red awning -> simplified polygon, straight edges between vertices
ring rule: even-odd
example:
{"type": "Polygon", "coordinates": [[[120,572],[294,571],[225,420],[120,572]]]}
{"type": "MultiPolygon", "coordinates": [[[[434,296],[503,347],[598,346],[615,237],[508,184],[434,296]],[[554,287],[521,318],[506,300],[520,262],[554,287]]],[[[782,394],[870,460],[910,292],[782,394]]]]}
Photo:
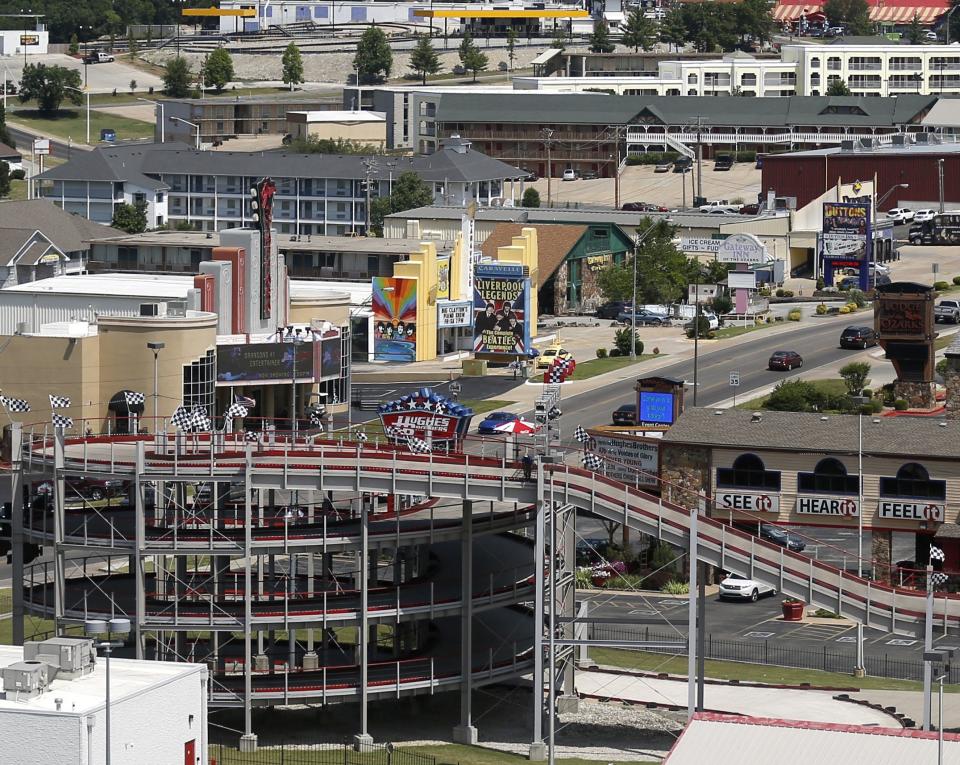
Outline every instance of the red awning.
{"type": "MultiPolygon", "coordinates": [[[[921,24],[929,25],[949,9],[949,4],[943,0],[901,0],[895,3],[889,3],[882,0],[868,0],[870,7],[870,19],[875,22],[907,24],[917,15],[921,24]]],[[[822,4],[818,2],[781,0],[773,10],[773,19],[778,22],[795,22],[803,16],[808,19],[813,15],[822,13],[822,4]]]]}
{"type": "Polygon", "coordinates": [[[946,12],[948,6],[891,5],[882,4],[870,9],[870,17],[872,21],[888,23],[907,24],[911,22],[915,15],[919,18],[920,23],[926,25],[931,24],[941,15],[946,12]]]}
{"type": "Polygon", "coordinates": [[[823,6],[819,4],[810,4],[778,3],[773,12],[773,19],[778,22],[791,21],[796,21],[802,16],[809,17],[811,14],[820,12],[823,6]]]}

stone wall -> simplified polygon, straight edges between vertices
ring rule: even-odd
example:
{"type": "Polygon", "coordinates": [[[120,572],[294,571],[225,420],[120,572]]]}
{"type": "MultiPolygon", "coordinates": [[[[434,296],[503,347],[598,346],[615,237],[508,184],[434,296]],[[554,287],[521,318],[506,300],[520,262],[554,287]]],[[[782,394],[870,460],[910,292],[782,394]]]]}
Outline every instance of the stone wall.
{"type": "Polygon", "coordinates": [[[935,386],[933,382],[910,382],[897,380],[894,384],[894,391],[895,397],[906,401],[909,409],[931,409],[936,406],[935,393],[935,386]]]}
{"type": "Polygon", "coordinates": [[[947,356],[947,371],[944,377],[946,390],[945,413],[947,419],[960,419],[960,357],[954,356],[948,351],[947,356]]]}
{"type": "Polygon", "coordinates": [[[892,563],[892,531],[872,530],[871,556],[873,561],[873,579],[878,582],[891,583],[893,570],[892,563]]]}
{"type": "Polygon", "coordinates": [[[661,444],[661,478],[663,482],[662,495],[666,500],[690,509],[698,507],[699,496],[709,489],[709,468],[710,450],[705,447],[682,445],[661,444]]]}

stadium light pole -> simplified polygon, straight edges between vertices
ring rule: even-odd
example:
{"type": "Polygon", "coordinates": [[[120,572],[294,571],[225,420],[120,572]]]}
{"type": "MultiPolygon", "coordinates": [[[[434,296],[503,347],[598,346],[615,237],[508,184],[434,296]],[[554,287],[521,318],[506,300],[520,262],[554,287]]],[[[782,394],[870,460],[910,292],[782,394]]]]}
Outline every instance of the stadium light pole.
{"type": "Polygon", "coordinates": [[[148,341],[146,347],[154,353],[154,375],[153,406],[154,430],[157,431],[158,411],[158,359],[160,351],[165,348],[165,343],[156,341],[148,341]]]}

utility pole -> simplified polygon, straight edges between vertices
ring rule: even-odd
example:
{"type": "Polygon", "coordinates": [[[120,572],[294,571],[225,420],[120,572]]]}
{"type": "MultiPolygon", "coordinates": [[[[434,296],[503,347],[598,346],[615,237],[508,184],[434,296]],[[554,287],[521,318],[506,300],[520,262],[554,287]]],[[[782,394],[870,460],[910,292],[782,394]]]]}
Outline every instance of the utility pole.
{"type": "Polygon", "coordinates": [[[939,198],[939,213],[943,214],[945,210],[944,187],[944,161],[942,158],[937,160],[938,168],[939,198]]]}
{"type": "Polygon", "coordinates": [[[615,210],[620,210],[620,179],[619,175],[620,167],[620,146],[621,126],[613,126],[615,138],[614,167],[613,169],[614,177],[614,206],[615,210]]]}
{"type": "Polygon", "coordinates": [[[702,145],[701,141],[702,121],[702,116],[698,115],[697,120],[697,191],[700,197],[704,196],[703,190],[702,171],[702,145]]]}
{"type": "Polygon", "coordinates": [[[370,188],[372,172],[376,164],[372,158],[365,158],[362,163],[365,169],[365,178],[363,183],[365,192],[365,228],[364,235],[369,237],[370,221],[370,216],[371,194],[370,188]]]}
{"type": "Polygon", "coordinates": [[[543,128],[541,131],[545,138],[545,142],[547,158],[547,208],[552,207],[552,170],[551,147],[551,142],[554,131],[549,128],[543,128]]]}

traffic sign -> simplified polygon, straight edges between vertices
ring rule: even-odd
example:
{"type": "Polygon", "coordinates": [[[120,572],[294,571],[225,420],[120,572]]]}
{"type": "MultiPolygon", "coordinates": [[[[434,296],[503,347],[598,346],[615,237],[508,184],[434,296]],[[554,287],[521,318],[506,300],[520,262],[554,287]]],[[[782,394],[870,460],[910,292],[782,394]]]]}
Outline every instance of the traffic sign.
{"type": "Polygon", "coordinates": [[[732,387],[740,387],[740,374],[739,370],[734,370],[729,373],[729,385],[732,387]]]}

